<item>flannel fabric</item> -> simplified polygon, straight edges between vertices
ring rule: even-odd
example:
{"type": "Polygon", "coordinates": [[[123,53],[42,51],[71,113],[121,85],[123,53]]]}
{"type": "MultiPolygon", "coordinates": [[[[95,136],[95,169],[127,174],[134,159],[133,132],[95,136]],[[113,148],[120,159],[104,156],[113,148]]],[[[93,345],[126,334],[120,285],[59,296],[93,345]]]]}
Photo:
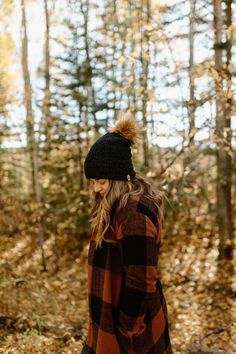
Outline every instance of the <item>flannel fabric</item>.
{"type": "Polygon", "coordinates": [[[111,222],[111,226],[106,235],[106,241],[102,242],[102,247],[95,249],[95,235],[92,235],[90,245],[88,260],[88,288],[90,319],[88,334],[83,353],[88,354],[167,354],[172,353],[168,327],[166,302],[162,291],[162,287],[158,277],[158,253],[161,240],[161,223],[157,218],[157,208],[145,195],[129,197],[127,205],[119,211],[115,211],[111,222]]]}

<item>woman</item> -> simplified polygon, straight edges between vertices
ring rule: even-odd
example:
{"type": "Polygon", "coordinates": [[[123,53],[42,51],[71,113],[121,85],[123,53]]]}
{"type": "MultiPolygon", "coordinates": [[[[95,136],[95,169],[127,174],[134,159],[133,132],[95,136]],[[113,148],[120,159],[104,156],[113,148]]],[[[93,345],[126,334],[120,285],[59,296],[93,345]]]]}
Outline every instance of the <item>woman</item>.
{"type": "Polygon", "coordinates": [[[85,177],[91,179],[94,185],[95,198],[91,214],[92,234],[90,245],[88,261],[88,285],[90,320],[87,340],[82,352],[86,354],[119,354],[123,353],[154,354],[172,353],[169,336],[166,305],[158,275],[157,260],[161,237],[162,203],[162,193],[154,191],[146,180],[136,175],[132,164],[131,145],[136,142],[141,130],[136,120],[131,116],[127,116],[118,120],[116,126],[106,134],[97,140],[90,150],[85,161],[85,177]]]}

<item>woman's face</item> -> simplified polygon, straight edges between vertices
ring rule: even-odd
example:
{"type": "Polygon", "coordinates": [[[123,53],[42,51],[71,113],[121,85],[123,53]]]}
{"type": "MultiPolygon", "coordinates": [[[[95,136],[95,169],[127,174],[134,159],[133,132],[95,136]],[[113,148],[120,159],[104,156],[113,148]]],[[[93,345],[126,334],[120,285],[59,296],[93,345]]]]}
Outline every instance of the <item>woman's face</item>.
{"type": "Polygon", "coordinates": [[[108,191],[109,187],[110,184],[108,179],[92,179],[93,186],[94,188],[94,192],[97,193],[98,193],[103,197],[106,192],[108,191]]]}

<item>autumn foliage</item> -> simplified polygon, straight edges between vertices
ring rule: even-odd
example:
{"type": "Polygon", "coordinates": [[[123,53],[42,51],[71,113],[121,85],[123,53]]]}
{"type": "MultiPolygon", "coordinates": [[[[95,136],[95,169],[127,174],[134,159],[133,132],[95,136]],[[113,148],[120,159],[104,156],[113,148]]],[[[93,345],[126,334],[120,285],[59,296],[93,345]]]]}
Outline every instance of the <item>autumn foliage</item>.
{"type": "Polygon", "coordinates": [[[159,267],[169,311],[170,336],[175,353],[236,353],[236,304],[235,214],[236,208],[235,51],[235,7],[232,0],[196,1],[109,0],[97,1],[72,0],[52,1],[1,0],[0,5],[0,353],[80,353],[88,325],[87,296],[87,255],[90,233],[90,226],[88,220],[91,196],[90,182],[85,179],[83,165],[89,146],[114,123],[121,112],[133,112],[143,129],[140,141],[132,147],[135,169],[151,179],[153,186],[165,193],[165,217],[159,267]]]}

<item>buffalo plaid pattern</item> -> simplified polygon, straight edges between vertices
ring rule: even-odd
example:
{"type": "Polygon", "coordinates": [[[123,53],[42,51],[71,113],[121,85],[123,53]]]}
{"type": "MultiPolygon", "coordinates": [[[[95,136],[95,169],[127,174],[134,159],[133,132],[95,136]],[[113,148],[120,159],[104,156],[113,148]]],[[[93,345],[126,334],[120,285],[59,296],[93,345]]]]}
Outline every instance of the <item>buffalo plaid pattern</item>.
{"type": "Polygon", "coordinates": [[[88,260],[88,288],[90,319],[88,334],[86,343],[83,349],[83,354],[136,354],[172,354],[168,327],[166,302],[162,291],[162,287],[158,277],[158,253],[161,240],[161,224],[157,217],[157,209],[153,202],[143,195],[130,197],[125,207],[118,212],[114,212],[110,228],[106,235],[106,241],[103,241],[101,248],[95,248],[95,234],[91,239],[88,260]]]}

